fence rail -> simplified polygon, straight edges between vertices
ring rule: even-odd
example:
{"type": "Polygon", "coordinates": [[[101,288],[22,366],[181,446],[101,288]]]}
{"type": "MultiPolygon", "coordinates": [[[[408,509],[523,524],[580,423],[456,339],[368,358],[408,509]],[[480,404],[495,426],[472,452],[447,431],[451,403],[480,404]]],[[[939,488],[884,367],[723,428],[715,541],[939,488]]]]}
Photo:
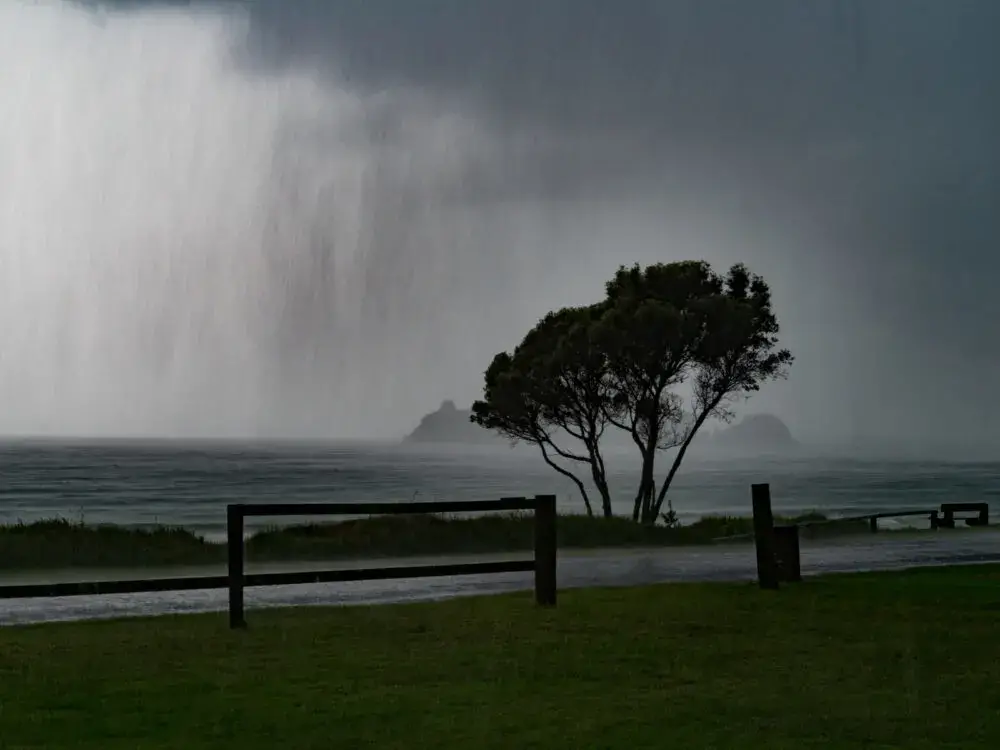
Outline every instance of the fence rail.
{"type": "MultiPolygon", "coordinates": [[[[851,523],[868,522],[870,531],[874,533],[879,530],[878,521],[884,519],[911,517],[927,517],[932,529],[954,526],[954,519],[949,520],[940,520],[941,511],[937,509],[891,511],[872,513],[810,521],[794,521],[789,524],[801,529],[824,528],[851,523]]],[[[726,542],[756,538],[755,531],[746,533],[730,535],[714,538],[712,542],[726,542]]],[[[981,521],[972,518],[972,525],[988,525],[988,520],[981,521]]],[[[976,504],[978,513],[978,507],[987,504],[976,504]]]]}
{"type": "Polygon", "coordinates": [[[274,585],[338,581],[382,580],[415,577],[454,576],[493,573],[534,571],[536,602],[541,606],[554,606],[556,602],[556,499],[553,494],[529,498],[505,498],[495,501],[454,501],[409,503],[293,504],[234,504],[227,506],[227,525],[229,616],[230,628],[245,628],[244,588],[249,585],[274,585]],[[270,573],[245,575],[244,522],[245,517],[305,515],[356,515],[436,513],[533,510],[535,517],[534,558],[529,560],[447,564],[415,567],[398,566],[366,569],[270,573]]]}
{"type": "Polygon", "coordinates": [[[390,502],[346,503],[278,503],[234,504],[227,506],[227,510],[237,509],[243,517],[291,516],[399,515],[528,511],[537,509],[539,500],[549,496],[538,496],[534,498],[518,497],[507,497],[496,500],[478,501],[425,501],[398,503],[390,502]]]}
{"type": "Polygon", "coordinates": [[[770,486],[766,484],[752,484],[751,491],[754,530],[752,534],[717,538],[713,541],[728,541],[750,537],[754,539],[757,563],[758,583],[762,589],[777,589],[780,583],[801,581],[801,560],[799,538],[799,528],[823,527],[828,525],[867,520],[873,533],[878,531],[878,519],[914,516],[927,516],[933,529],[955,527],[955,513],[974,513],[975,517],[964,519],[969,526],[989,526],[989,509],[987,503],[943,503],[940,509],[894,511],[871,513],[851,517],[817,521],[797,522],[775,525],[771,505],[770,486]]]}
{"type": "Polygon", "coordinates": [[[96,580],[80,582],[37,583],[29,584],[9,584],[0,586],[0,599],[47,598],[161,592],[218,589],[226,588],[228,584],[228,577],[223,575],[215,576],[194,576],[122,580],[96,580]]]}
{"type": "Polygon", "coordinates": [[[229,588],[229,621],[232,628],[245,628],[244,588],[267,586],[492,574],[512,572],[534,572],[536,602],[542,606],[554,606],[556,602],[556,575],[557,553],[555,495],[543,495],[532,498],[504,498],[493,501],[455,501],[410,503],[288,504],[235,504],[227,506],[228,571],[226,575],[195,576],[118,580],[0,585],[0,599],[65,597],[217,589],[229,588]],[[452,563],[433,565],[399,565],[361,568],[245,573],[244,519],[248,517],[412,514],[421,513],[476,513],[494,511],[529,511],[533,511],[535,519],[534,557],[530,559],[452,563]]]}

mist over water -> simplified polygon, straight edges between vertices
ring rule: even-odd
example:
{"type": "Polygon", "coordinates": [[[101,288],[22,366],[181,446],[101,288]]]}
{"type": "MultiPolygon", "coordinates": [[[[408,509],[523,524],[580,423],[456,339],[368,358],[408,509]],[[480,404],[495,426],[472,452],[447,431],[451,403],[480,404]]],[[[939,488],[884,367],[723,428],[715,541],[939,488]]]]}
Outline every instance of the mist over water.
{"type": "MultiPolygon", "coordinates": [[[[328,72],[250,73],[238,60],[248,38],[248,21],[238,9],[151,9],[110,13],[57,2],[44,4],[3,3],[0,12],[0,384],[4,399],[0,429],[5,434],[152,435],[390,435],[442,396],[427,385],[458,386],[445,364],[456,359],[458,327],[489,327],[489,302],[498,300],[481,281],[486,274],[508,294],[518,292],[512,257],[468,253],[468,213],[450,201],[482,140],[468,121],[390,92],[364,97],[338,85],[328,72]],[[379,116],[388,120],[380,135],[370,125],[379,116]]],[[[481,370],[486,351],[467,339],[460,344],[481,370]]]]}
{"type": "Polygon", "coordinates": [[[855,0],[730,2],[552,1],[532,7],[477,0],[461,4],[271,0],[224,2],[8,0],[0,12],[0,435],[239,437],[395,437],[446,398],[465,405],[478,394],[483,370],[496,350],[511,347],[540,315],[563,304],[590,302],[619,263],[705,258],[719,265],[744,260],[771,282],[786,344],[798,356],[791,380],[764,389],[748,410],[777,412],[804,441],[877,437],[996,442],[998,413],[991,387],[1000,363],[989,346],[997,301],[992,293],[1000,168],[996,131],[994,28],[1000,17],[992,0],[947,4],[891,0],[872,6],[855,0]]]}

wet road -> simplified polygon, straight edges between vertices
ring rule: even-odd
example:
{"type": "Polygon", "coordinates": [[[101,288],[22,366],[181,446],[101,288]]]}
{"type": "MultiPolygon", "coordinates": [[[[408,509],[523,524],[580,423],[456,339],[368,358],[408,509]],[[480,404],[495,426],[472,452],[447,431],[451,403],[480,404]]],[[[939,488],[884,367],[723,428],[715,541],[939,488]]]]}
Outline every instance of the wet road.
{"type": "MultiPolygon", "coordinates": [[[[562,553],[559,562],[559,588],[635,585],[675,581],[729,581],[752,580],[755,576],[755,555],[751,544],[648,550],[608,550],[562,553]]],[[[805,575],[957,563],[1000,562],[1000,531],[980,531],[929,536],[878,536],[802,544],[802,568],[805,575]]],[[[513,573],[497,575],[266,587],[246,589],[247,607],[368,604],[428,600],[531,589],[532,573],[513,573]]],[[[18,600],[0,600],[0,625],[66,620],[221,611],[226,609],[226,590],[196,591],[18,600]]],[[[93,578],[79,573],[57,577],[60,581],[93,578]]],[[[220,569],[200,569],[189,574],[221,573],[220,569]]],[[[2,582],[27,582],[27,578],[7,579],[2,582]]],[[[342,563],[325,567],[345,567],[342,563]]]]}

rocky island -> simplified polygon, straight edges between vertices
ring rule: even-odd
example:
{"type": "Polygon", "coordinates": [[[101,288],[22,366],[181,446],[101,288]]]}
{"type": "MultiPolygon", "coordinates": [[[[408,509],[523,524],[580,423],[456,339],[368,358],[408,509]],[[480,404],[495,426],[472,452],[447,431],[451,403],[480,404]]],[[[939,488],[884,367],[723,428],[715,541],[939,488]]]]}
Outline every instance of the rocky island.
{"type": "Polygon", "coordinates": [[[717,431],[706,441],[710,447],[728,452],[751,453],[773,452],[793,449],[798,445],[786,424],[776,416],[769,414],[747,415],[741,422],[717,431]]]}
{"type": "Polygon", "coordinates": [[[405,442],[423,443],[480,444],[504,444],[504,440],[493,432],[486,430],[470,421],[471,410],[457,408],[453,401],[445,400],[438,410],[424,416],[418,426],[404,438],[405,442]]]}

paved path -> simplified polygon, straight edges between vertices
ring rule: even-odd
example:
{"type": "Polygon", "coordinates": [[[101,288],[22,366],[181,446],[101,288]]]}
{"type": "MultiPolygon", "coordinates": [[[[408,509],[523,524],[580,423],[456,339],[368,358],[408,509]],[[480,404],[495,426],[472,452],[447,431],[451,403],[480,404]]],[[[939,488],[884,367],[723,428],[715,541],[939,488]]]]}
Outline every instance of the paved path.
{"type": "MultiPolygon", "coordinates": [[[[752,545],[738,545],[626,551],[612,550],[562,554],[559,563],[559,588],[632,585],[672,581],[728,581],[751,580],[755,577],[755,559],[752,545]]],[[[1000,531],[948,532],[932,536],[895,537],[888,534],[830,542],[802,542],[802,569],[806,575],[968,562],[1000,562],[1000,531]]],[[[333,584],[317,584],[247,589],[247,607],[306,605],[331,605],[403,602],[530,589],[533,581],[530,572],[498,575],[333,584]]],[[[217,611],[226,609],[226,592],[222,590],[0,601],[0,625],[60,620],[217,611]]]]}

